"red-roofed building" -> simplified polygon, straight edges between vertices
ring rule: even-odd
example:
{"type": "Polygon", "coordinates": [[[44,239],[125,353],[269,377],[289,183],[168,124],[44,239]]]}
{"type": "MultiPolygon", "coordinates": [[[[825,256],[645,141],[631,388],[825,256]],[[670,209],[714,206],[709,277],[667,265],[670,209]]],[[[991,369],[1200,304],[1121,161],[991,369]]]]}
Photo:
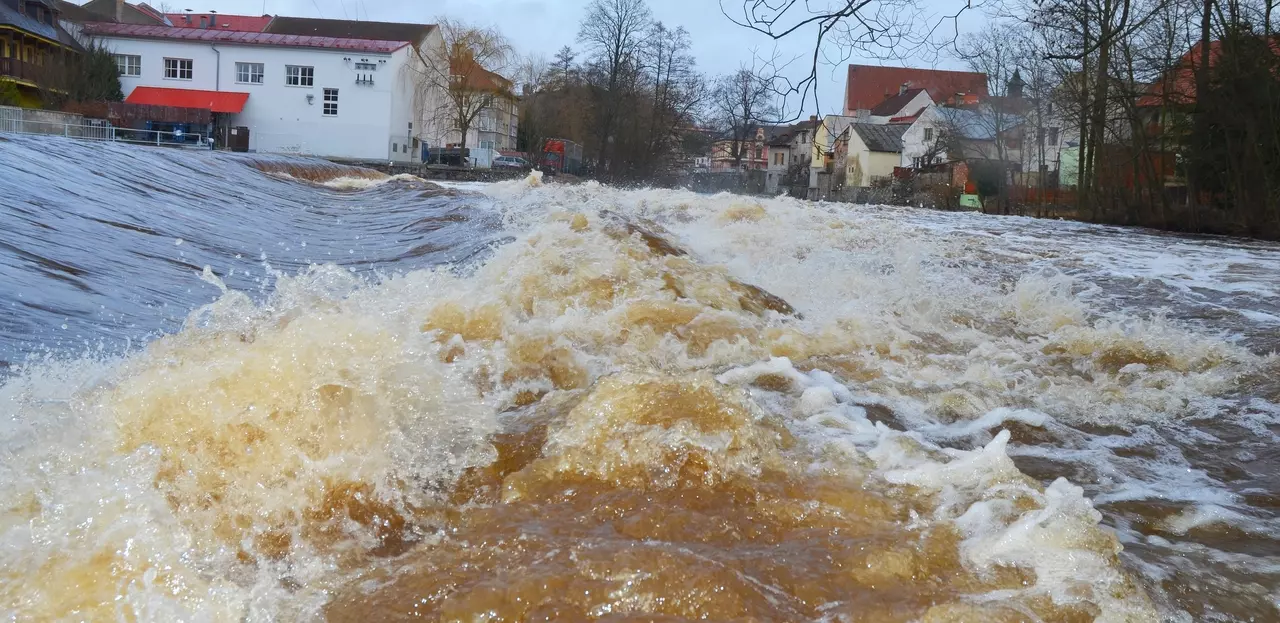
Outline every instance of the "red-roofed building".
{"type": "Polygon", "coordinates": [[[914,116],[935,103],[927,90],[922,88],[907,89],[903,88],[899,94],[890,97],[871,109],[868,116],[862,121],[875,124],[886,124],[895,123],[894,119],[901,119],[914,116]]]}
{"type": "MultiPolygon", "coordinates": [[[[1196,76],[1203,63],[1202,45],[1196,44],[1180,58],[1174,69],[1170,70],[1158,81],[1148,86],[1146,93],[1138,101],[1138,106],[1144,108],[1156,108],[1164,106],[1180,107],[1194,105],[1197,97],[1197,83],[1196,76]]],[[[1221,54],[1221,41],[1211,41],[1210,46],[1209,65],[1214,65],[1221,54]]],[[[1273,53],[1280,55],[1280,37],[1274,37],[1269,44],[1273,53]]]]}
{"type": "Polygon", "coordinates": [[[169,13],[165,15],[173,26],[183,28],[204,28],[248,32],[265,32],[274,16],[268,15],[256,16],[234,15],[215,13],[187,13],[169,13]]]}
{"type": "Polygon", "coordinates": [[[420,162],[423,144],[442,145],[448,132],[436,126],[433,103],[425,105],[407,67],[420,62],[414,46],[444,47],[438,28],[427,25],[382,25],[376,30],[394,37],[408,32],[403,38],[369,39],[360,28],[327,31],[307,30],[316,34],[264,32],[256,18],[218,15],[217,28],[207,21],[202,29],[196,14],[192,26],[180,15],[181,26],[88,22],[80,28],[115,55],[127,101],[158,106],[197,108],[212,111],[214,137],[249,134],[248,147],[251,151],[302,154],[350,160],[420,162]]]}
{"type": "MultiPolygon", "coordinates": [[[[450,61],[452,79],[461,81],[470,92],[492,95],[492,103],[480,111],[471,127],[466,141],[468,146],[499,150],[512,150],[516,149],[519,120],[519,108],[512,81],[483,67],[478,63],[456,58],[450,61]]],[[[462,140],[459,133],[455,140],[462,140]]]]}
{"type": "MultiPolygon", "coordinates": [[[[866,111],[863,116],[871,116],[872,110],[908,91],[922,90],[935,102],[951,101],[958,94],[986,97],[988,93],[987,75],[983,73],[911,68],[858,65],[849,65],[844,116],[857,117],[860,111],[866,111]]],[[[900,109],[894,113],[882,116],[889,117],[911,114],[900,109]]],[[[903,108],[909,107],[909,102],[903,102],[903,108]]]]}

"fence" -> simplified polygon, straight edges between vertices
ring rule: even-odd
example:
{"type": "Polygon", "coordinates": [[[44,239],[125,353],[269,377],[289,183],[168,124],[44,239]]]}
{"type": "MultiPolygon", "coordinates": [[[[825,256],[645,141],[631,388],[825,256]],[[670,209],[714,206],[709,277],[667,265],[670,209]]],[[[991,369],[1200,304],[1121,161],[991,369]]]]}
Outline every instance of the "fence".
{"type": "Polygon", "coordinates": [[[197,133],[167,132],[116,127],[106,120],[88,119],[78,114],[0,106],[0,132],[8,133],[65,136],[69,138],[167,146],[191,147],[208,149],[213,146],[206,136],[197,133]]]}

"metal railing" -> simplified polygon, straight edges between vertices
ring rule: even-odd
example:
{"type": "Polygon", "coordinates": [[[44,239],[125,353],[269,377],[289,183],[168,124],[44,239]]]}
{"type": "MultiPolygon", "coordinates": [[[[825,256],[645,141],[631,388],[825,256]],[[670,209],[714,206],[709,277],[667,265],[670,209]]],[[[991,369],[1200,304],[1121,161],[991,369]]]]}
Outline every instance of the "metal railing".
{"type": "Polygon", "coordinates": [[[20,134],[62,136],[69,138],[160,146],[211,149],[213,145],[207,136],[198,133],[170,132],[115,127],[108,122],[99,120],[85,120],[80,123],[63,123],[26,119],[8,118],[0,115],[0,132],[20,134]]]}

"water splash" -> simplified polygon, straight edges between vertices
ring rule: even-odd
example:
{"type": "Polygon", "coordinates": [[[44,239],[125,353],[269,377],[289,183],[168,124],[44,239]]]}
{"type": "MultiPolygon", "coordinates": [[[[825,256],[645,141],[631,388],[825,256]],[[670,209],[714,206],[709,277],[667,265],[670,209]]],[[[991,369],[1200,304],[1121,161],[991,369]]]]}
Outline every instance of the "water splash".
{"type": "MultiPolygon", "coordinates": [[[[1274,606],[1247,585],[1278,585],[1265,569],[1239,584],[1236,604],[1178,597],[1224,565],[1245,568],[1207,528],[1249,521],[1266,512],[1205,461],[1229,431],[1206,427],[1264,424],[1272,400],[1248,380],[1274,373],[1276,360],[1167,314],[1117,313],[1107,290],[1072,272],[1066,250],[973,236],[954,216],[681,192],[544,184],[532,179],[485,186],[485,196],[438,190],[414,180],[384,180],[357,192],[263,176],[238,159],[211,156],[249,189],[285,187],[292,201],[321,201],[346,237],[431,236],[454,223],[487,223],[476,236],[508,241],[478,262],[439,263],[463,233],[399,273],[373,275],[370,268],[396,265],[392,248],[366,263],[276,264],[267,291],[241,288],[230,272],[191,270],[184,283],[211,282],[212,303],[188,306],[179,328],[124,356],[31,361],[0,388],[4,411],[3,608],[18,618],[276,620],[653,617],[860,620],[1148,620],[1215,609],[1262,617],[1274,606]],[[1201,498],[1173,508],[1150,502],[1159,485],[1201,498]],[[364,231],[345,226],[361,211],[377,213],[364,231]]],[[[184,249],[208,243],[184,231],[184,249]]]]}

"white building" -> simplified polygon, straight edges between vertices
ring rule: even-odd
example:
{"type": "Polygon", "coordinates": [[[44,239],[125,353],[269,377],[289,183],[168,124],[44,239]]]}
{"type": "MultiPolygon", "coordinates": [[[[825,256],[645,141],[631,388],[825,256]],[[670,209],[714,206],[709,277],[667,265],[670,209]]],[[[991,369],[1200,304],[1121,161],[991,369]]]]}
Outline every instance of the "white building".
{"type": "Polygon", "coordinates": [[[897,96],[891,97],[868,111],[868,116],[861,122],[875,124],[887,124],[899,122],[897,120],[918,115],[935,103],[926,89],[907,89],[903,87],[897,96]]]}
{"type": "Polygon", "coordinates": [[[250,151],[302,154],[352,160],[419,161],[423,140],[434,146],[445,133],[419,111],[435,108],[424,104],[408,66],[420,57],[411,46],[444,46],[437,27],[419,25],[421,36],[416,41],[347,38],[110,23],[86,23],[82,30],[117,55],[125,101],[191,107],[208,107],[215,112],[215,124],[222,128],[247,127],[250,151]]]}

